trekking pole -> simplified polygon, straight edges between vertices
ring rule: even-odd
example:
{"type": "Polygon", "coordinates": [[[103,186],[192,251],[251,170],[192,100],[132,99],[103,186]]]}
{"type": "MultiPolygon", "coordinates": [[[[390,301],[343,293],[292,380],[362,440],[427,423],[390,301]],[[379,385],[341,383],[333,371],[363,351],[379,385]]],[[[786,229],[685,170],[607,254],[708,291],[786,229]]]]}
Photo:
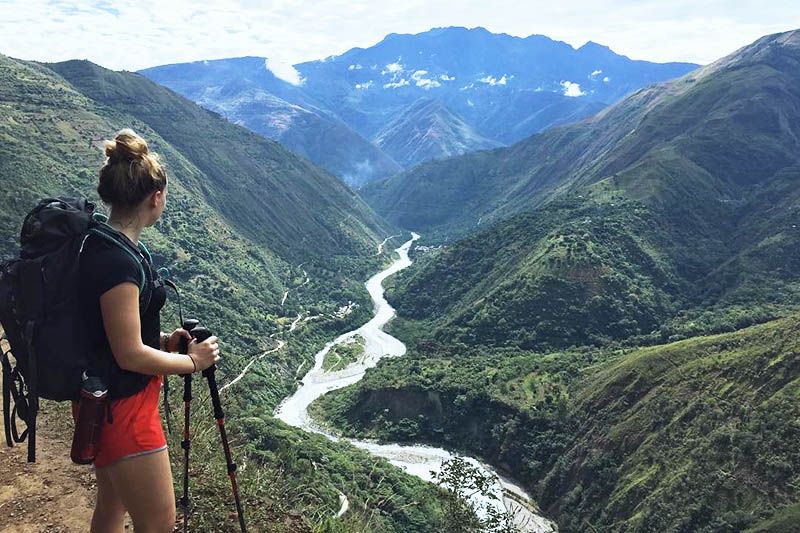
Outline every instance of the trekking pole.
{"type": "MultiPolygon", "coordinates": [[[[192,398],[192,373],[182,375],[184,382],[184,388],[183,399],[185,407],[184,420],[184,434],[181,446],[184,452],[183,493],[180,501],[183,511],[183,532],[186,533],[188,529],[189,499],[189,463],[190,441],[190,406],[192,398]]],[[[182,323],[183,329],[190,332],[200,323],[196,320],[188,320],[182,323]]],[[[180,340],[180,353],[188,354],[188,340],[183,337],[180,340]]]]}
{"type": "MultiPolygon", "coordinates": [[[[224,413],[222,408],[215,376],[216,365],[213,365],[202,371],[203,376],[207,379],[214,411],[214,416],[217,422],[219,429],[226,461],[228,473],[236,506],[239,523],[242,533],[246,533],[246,527],[243,510],[239,496],[236,478],[236,464],[232,459],[228,439],[226,434],[224,413]]],[[[211,332],[207,329],[202,327],[195,327],[191,332],[192,336],[199,342],[202,342],[211,336],[211,332]]]]}

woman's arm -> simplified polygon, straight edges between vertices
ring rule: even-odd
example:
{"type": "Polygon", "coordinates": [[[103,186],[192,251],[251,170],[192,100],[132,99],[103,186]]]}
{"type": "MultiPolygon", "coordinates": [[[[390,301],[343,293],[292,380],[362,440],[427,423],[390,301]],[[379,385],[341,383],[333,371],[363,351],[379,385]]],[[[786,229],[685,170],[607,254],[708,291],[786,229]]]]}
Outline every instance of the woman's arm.
{"type": "Polygon", "coordinates": [[[213,336],[199,344],[194,340],[190,343],[189,354],[176,354],[158,350],[144,344],[141,339],[141,330],[139,310],[139,289],[134,283],[124,282],[110,289],[100,296],[100,305],[105,330],[113,354],[119,366],[123,369],[147,375],[186,374],[198,370],[204,370],[219,360],[217,338],[213,336]]]}

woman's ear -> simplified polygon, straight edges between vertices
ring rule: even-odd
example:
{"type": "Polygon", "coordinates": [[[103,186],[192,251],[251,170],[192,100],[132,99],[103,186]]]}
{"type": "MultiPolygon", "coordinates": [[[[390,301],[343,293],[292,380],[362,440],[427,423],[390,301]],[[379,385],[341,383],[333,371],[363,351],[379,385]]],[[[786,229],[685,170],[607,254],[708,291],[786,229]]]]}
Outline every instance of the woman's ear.
{"type": "Polygon", "coordinates": [[[160,204],[161,199],[160,195],[162,195],[165,193],[162,191],[157,190],[150,194],[149,203],[150,207],[155,208],[157,208],[160,204]]]}

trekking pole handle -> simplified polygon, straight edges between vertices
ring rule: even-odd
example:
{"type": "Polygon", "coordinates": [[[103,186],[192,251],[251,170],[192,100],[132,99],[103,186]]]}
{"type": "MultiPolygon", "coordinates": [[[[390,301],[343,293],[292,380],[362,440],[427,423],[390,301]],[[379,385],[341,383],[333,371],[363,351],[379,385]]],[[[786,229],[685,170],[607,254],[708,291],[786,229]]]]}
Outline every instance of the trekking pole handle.
{"type": "MultiPolygon", "coordinates": [[[[181,324],[182,328],[191,334],[194,329],[199,325],[199,321],[195,319],[188,319],[181,324]]],[[[179,340],[179,353],[188,355],[188,350],[189,340],[182,336],[179,340]]],[[[187,374],[182,374],[184,377],[192,374],[191,373],[187,374]]],[[[187,402],[186,398],[183,399],[187,402]]]]}
{"type": "MultiPolygon", "coordinates": [[[[203,377],[207,378],[216,419],[220,419],[224,418],[224,413],[222,409],[215,377],[216,365],[212,364],[211,366],[202,371],[203,377]]],[[[197,327],[192,331],[192,335],[198,342],[202,342],[212,336],[211,331],[203,327],[197,327]]]]}

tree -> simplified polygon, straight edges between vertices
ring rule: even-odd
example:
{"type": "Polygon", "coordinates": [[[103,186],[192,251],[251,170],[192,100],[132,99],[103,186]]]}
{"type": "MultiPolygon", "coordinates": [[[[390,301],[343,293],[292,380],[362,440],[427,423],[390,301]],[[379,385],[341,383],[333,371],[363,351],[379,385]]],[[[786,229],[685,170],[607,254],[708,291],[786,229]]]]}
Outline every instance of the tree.
{"type": "Polygon", "coordinates": [[[462,458],[456,457],[443,463],[441,471],[432,473],[435,482],[444,489],[446,495],[441,527],[442,533],[518,533],[518,529],[514,526],[512,516],[508,512],[499,510],[497,505],[476,503],[476,497],[496,502],[500,499],[491,491],[496,479],[462,458]]]}

